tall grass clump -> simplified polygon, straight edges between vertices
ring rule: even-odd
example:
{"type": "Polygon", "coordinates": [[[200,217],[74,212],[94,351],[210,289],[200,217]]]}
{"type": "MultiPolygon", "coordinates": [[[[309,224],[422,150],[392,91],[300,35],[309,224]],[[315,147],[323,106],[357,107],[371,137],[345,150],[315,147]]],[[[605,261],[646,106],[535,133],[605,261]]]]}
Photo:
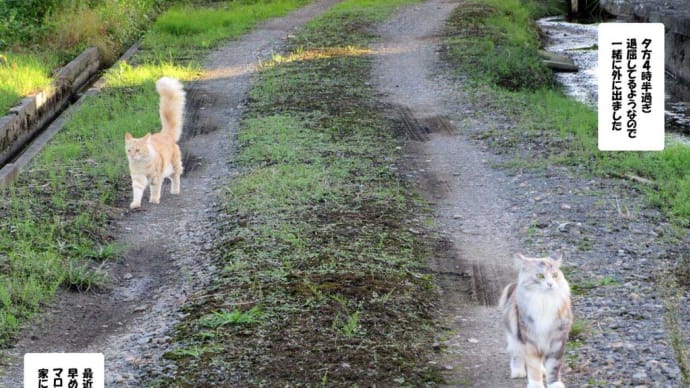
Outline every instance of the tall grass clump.
{"type": "Polygon", "coordinates": [[[448,23],[448,28],[452,30],[447,46],[448,55],[470,74],[475,82],[488,83],[509,90],[536,90],[555,86],[553,74],[541,61],[538,54],[540,44],[538,32],[529,12],[522,4],[520,0],[489,0],[480,2],[472,2],[455,10],[448,23]]]}

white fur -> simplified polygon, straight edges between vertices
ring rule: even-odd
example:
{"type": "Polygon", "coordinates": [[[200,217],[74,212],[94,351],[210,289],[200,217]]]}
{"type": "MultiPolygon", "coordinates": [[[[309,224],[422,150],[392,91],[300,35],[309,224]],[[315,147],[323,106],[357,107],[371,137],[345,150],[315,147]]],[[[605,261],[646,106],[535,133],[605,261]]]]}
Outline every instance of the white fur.
{"type": "MultiPolygon", "coordinates": [[[[508,351],[510,355],[511,378],[521,378],[528,377],[528,388],[544,388],[544,377],[560,380],[561,356],[563,349],[563,340],[566,339],[572,317],[570,309],[570,295],[569,286],[559,269],[561,259],[560,254],[555,258],[531,259],[518,254],[521,264],[517,283],[506,287],[500,299],[499,305],[504,315],[508,351]]],[[[552,381],[547,388],[564,388],[563,382],[559,381],[552,381]]]]}

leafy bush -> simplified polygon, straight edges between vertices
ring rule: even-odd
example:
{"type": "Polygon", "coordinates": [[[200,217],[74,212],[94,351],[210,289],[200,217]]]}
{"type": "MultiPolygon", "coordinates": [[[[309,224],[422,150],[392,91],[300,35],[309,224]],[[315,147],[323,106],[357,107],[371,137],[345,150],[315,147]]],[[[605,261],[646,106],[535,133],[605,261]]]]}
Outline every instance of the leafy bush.
{"type": "Polygon", "coordinates": [[[34,41],[45,33],[45,28],[43,24],[44,17],[54,10],[60,2],[59,0],[5,0],[0,2],[0,49],[15,43],[30,42],[34,41]]]}

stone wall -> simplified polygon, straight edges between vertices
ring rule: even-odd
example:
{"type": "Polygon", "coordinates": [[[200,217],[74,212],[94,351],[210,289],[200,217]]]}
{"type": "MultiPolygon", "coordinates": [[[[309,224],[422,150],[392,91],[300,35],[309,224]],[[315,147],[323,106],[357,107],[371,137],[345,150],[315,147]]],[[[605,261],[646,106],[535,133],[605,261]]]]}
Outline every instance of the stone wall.
{"type": "Polygon", "coordinates": [[[690,84],[690,0],[600,0],[600,7],[623,20],[630,22],[659,22],[665,24],[665,64],[668,72],[690,84]]]}

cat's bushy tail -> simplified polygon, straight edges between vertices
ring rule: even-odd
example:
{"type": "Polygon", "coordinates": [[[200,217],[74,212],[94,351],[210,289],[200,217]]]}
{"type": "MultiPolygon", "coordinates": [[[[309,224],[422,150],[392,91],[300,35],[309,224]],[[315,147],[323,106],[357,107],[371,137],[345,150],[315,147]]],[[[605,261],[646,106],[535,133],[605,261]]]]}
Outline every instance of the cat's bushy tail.
{"type": "Polygon", "coordinates": [[[175,142],[179,141],[182,132],[184,107],[185,103],[185,93],[183,89],[183,85],[178,80],[167,77],[162,77],[156,83],[156,88],[160,96],[160,109],[159,109],[162,126],[161,132],[170,134],[174,138],[175,142]]]}
{"type": "Polygon", "coordinates": [[[499,299],[498,306],[500,310],[504,310],[509,307],[512,303],[511,302],[513,295],[516,291],[517,285],[516,283],[512,283],[505,287],[499,299]]]}

